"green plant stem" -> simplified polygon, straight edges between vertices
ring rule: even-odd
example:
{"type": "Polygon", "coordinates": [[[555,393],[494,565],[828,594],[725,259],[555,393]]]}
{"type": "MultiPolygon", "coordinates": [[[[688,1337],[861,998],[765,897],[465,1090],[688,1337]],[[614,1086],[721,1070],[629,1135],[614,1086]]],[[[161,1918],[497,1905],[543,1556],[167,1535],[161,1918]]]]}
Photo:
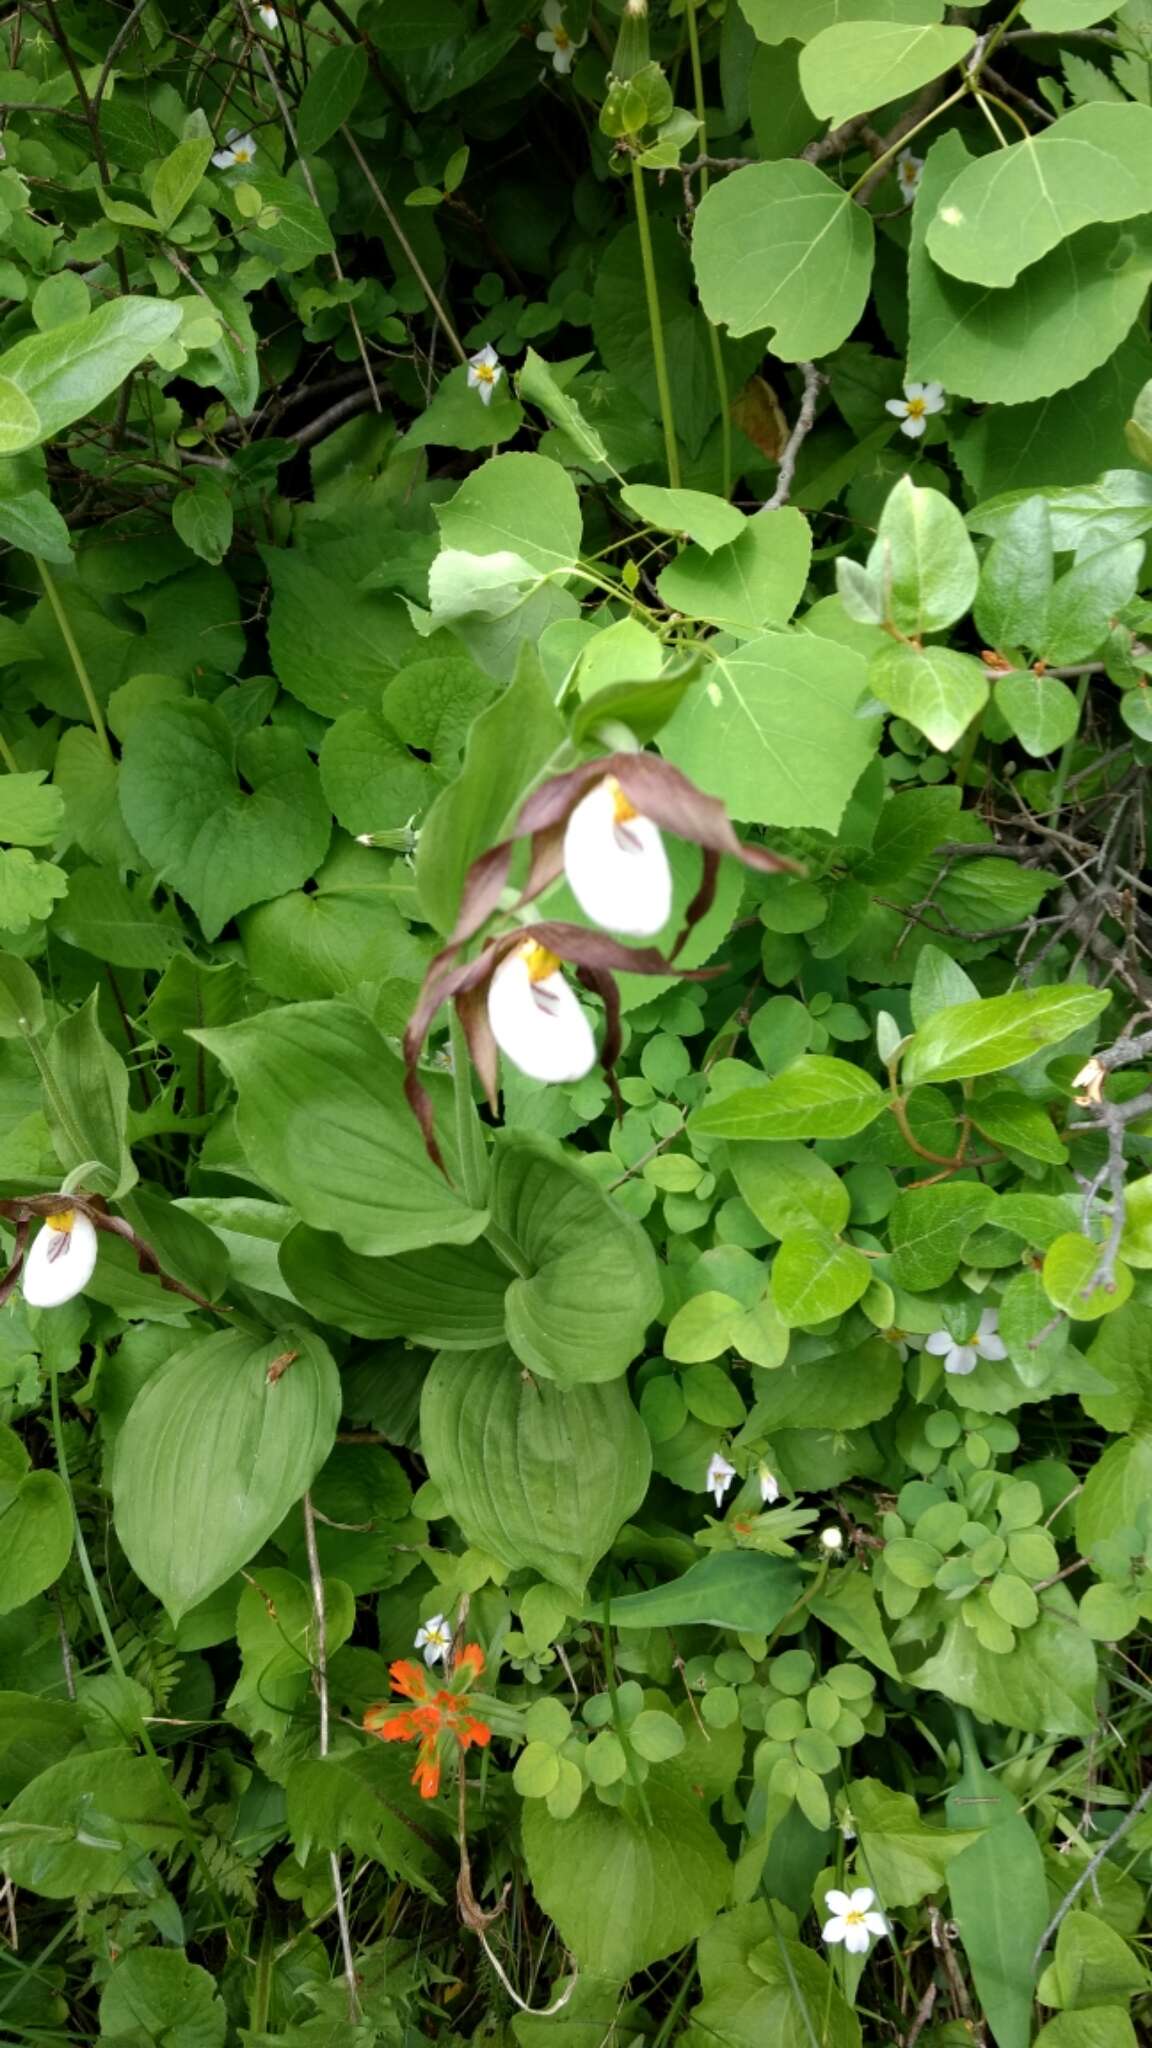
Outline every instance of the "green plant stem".
{"type": "Polygon", "coordinates": [[[651,1827],[651,1814],[643,1784],[637,1771],[634,1753],[626,1731],[619,1702],[611,1626],[611,1594],[606,1588],[603,1603],[603,1634],[605,1677],[610,1699],[614,1728],[623,1752],[629,1778],[635,1791],[646,1823],[651,1827]]]}
{"type": "Polygon", "coordinates": [[[964,736],[961,752],[956,766],[956,779],[962,789],[967,786],[977,746],[982,732],[985,706],[973,716],[964,736]]]}
{"type": "Polygon", "coordinates": [[[659,299],[643,175],[637,159],[633,156],[631,168],[655,372],[661,412],[669,486],[678,489],[680,482],[679,461],[659,299]]]}
{"type": "Polygon", "coordinates": [[[696,1972],[689,1953],[686,1967],[672,2004],[662,2020],[660,2027],[651,2044],[651,2048],[664,2048],[664,2044],[669,2040],[683,2012],[691,1986],[695,1980],[696,1972]]]}
{"type": "Polygon", "coordinates": [[[1077,719],[1077,728],[1063,746],[1058,762],[1051,803],[1045,815],[1051,817],[1058,816],[1063,806],[1065,792],[1074,751],[1079,737],[1080,717],[1083,711],[1091,678],[1090,674],[1085,674],[1079,680],[1076,691],[1077,719]]]}
{"type": "Polygon", "coordinates": [[[893,158],[909,146],[914,137],[938,120],[942,114],[965,98],[973,86],[966,77],[964,84],[934,108],[871,163],[869,167],[848,190],[847,197],[854,198],[861,188],[875,179],[878,173],[893,158]]]}
{"type": "Polygon", "coordinates": [[[449,1039],[452,1057],[455,1127],[463,1191],[469,1206],[478,1209],[485,1206],[488,1175],[485,1145],[471,1087],[471,1066],[466,1037],[454,1007],[449,1008],[449,1039]]]}
{"type": "MultiPolygon", "coordinates": [[[[706,320],[709,345],[720,408],[722,447],[721,495],[727,500],[732,486],[732,432],[728,388],[719,333],[711,320],[706,320]]],[[[706,156],[708,149],[707,122],[696,10],[697,0],[687,0],[686,19],[696,114],[699,124],[698,137],[699,153],[706,156]]],[[[707,192],[709,184],[708,170],[705,166],[700,173],[701,197],[707,192]]]]}
{"type": "Polygon", "coordinates": [[[46,563],[41,558],[35,558],[38,571],[81,690],[99,743],[110,761],[114,758],[104,719],[89,673],[74,635],[54,579],[46,563]]]}
{"type": "MultiPolygon", "coordinates": [[[[79,1516],[64,1443],[58,1373],[54,1370],[49,1374],[53,1441],[58,1472],[68,1498],[72,1518],[77,1558],[112,1670],[127,1689],[129,1681],[94,1572],[79,1516]]],[[[243,1953],[243,1936],[203,1858],[203,1854],[183,1801],[176,1792],[152,1741],[146,1722],[141,1718],[138,1732],[141,1745],[163,1779],[165,1790],[175,1802],[186,1844],[207,1890],[238,1953],[243,1953]]]]}
{"type": "Polygon", "coordinates": [[[2,734],[0,734],[0,760],[9,773],[19,773],[19,765],[12,750],[2,734]]]}
{"type": "Polygon", "coordinates": [[[1013,20],[1019,14],[1024,0],[1014,0],[1004,17],[990,32],[977,68],[977,75],[993,54],[1009,28],[1013,20]]]}
{"type": "Polygon", "coordinates": [[[46,1056],[33,1033],[27,1030],[22,1033],[24,1042],[34,1061],[44,1090],[51,1103],[62,1130],[71,1144],[79,1161],[86,1160],[88,1151],[84,1138],[72,1118],[70,1110],[59,1088],[46,1056]]]}

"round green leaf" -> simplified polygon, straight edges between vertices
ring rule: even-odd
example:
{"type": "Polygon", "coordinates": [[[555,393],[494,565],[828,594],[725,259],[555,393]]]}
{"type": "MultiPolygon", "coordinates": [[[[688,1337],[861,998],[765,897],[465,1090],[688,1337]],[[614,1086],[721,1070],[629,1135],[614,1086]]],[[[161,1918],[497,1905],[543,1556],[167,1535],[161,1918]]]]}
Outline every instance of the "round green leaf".
{"type": "Polygon", "coordinates": [[[1044,1286],[1050,1300],[1074,1321],[1093,1321],[1110,1314],[1123,1305],[1132,1292],[1133,1278],[1131,1271],[1119,1260],[1115,1261],[1113,1285],[1094,1284],[1102,1253],[1102,1246],[1074,1232],[1068,1232],[1057,1238],[1046,1253],[1042,1273],[1044,1286]]]}
{"type": "Polygon", "coordinates": [[[619,1982],[693,1941],[727,1902],[732,1871],[725,1849],[692,1796],[650,1781],[645,1788],[647,1812],[634,1808],[627,1794],[622,1805],[611,1808],[587,1799],[570,1819],[557,1823],[542,1805],[530,1804],[523,1815],[524,1846],[530,1879],[540,1908],[554,1920],[564,1943],[584,1969],[619,1982]]]}
{"type": "Polygon", "coordinates": [[[857,323],[866,301],[874,253],[871,217],[822,171],[802,161],[787,160],[744,167],[712,186],[695,213],[692,253],[701,300],[710,319],[737,336],[775,329],[772,352],[786,362],[825,356],[838,348],[857,323]]]}

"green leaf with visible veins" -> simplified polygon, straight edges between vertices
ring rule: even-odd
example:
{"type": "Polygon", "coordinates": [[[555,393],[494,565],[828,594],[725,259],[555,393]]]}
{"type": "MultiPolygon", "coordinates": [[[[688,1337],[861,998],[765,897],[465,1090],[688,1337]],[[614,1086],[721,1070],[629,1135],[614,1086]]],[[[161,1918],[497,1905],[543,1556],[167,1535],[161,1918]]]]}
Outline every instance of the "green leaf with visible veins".
{"type": "Polygon", "coordinates": [[[1023,270],[1042,258],[1061,241],[1091,223],[1126,221],[1152,208],[1152,106],[1098,103],[1073,109],[1049,127],[986,156],[969,166],[942,194],[927,230],[927,248],[935,264],[956,278],[1000,289],[1012,285],[1023,270]]]}
{"type": "Polygon", "coordinates": [[[131,833],[158,873],[192,904],[207,937],[214,938],[238,911],[299,886],[313,875],[327,851],[331,827],[318,776],[301,740],[286,727],[263,727],[236,740],[218,708],[191,700],[159,705],[133,725],[125,741],[120,781],[120,804],[131,833]]]}

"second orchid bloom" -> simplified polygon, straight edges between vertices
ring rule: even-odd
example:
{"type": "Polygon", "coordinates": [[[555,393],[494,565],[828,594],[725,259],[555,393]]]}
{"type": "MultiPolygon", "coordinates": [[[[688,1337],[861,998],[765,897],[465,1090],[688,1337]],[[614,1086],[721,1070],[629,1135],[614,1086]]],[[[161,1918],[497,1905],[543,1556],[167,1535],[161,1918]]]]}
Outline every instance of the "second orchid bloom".
{"type": "Polygon", "coordinates": [[[569,962],[583,988],[602,998],[608,1019],[600,1060],[610,1076],[620,1044],[617,973],[682,974],[674,964],[682,943],[713,901],[721,857],[727,855],[760,872],[796,871],[795,862],[738,838],[722,803],[701,791],[675,768],[651,753],[623,752],[601,757],[547,780],[524,801],[509,837],[474,862],[467,875],[457,925],[431,965],[405,1038],[408,1099],[419,1118],[431,1156],[438,1160],[430,1100],[417,1072],[424,1040],[442,1003],[454,1001],[472,1058],[494,1109],[498,1087],[498,1050],[531,1079],[571,1083],[588,1074],[597,1056],[592,1027],[562,967],[569,962]],[[524,925],[487,942],[478,957],[462,963],[461,952],[502,905],[516,847],[526,838],[530,843],[528,873],[514,915],[563,878],[596,931],[566,923],[524,925]],[[651,939],[666,931],[673,917],[673,880],[663,835],[667,832],[702,848],[701,878],[670,952],[624,945],[604,932],[651,939]]]}

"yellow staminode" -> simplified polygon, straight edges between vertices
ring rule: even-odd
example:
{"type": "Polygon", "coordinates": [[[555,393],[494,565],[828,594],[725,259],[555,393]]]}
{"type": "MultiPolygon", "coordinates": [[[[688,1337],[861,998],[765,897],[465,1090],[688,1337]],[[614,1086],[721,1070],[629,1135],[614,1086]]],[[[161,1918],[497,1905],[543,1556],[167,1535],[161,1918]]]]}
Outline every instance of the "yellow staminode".
{"type": "Polygon", "coordinates": [[[623,790],[616,776],[608,776],[606,780],[613,798],[614,819],[617,824],[627,823],[640,815],[623,790]]]}
{"type": "Polygon", "coordinates": [[[76,1211],[70,1208],[49,1214],[45,1220],[48,1227],[53,1230],[62,1234],[70,1234],[74,1225],[76,1211]]]}
{"type": "Polygon", "coordinates": [[[529,981],[533,984],[543,981],[559,970],[561,963],[559,957],[538,942],[529,940],[520,948],[521,956],[527,964],[529,981]]]}

